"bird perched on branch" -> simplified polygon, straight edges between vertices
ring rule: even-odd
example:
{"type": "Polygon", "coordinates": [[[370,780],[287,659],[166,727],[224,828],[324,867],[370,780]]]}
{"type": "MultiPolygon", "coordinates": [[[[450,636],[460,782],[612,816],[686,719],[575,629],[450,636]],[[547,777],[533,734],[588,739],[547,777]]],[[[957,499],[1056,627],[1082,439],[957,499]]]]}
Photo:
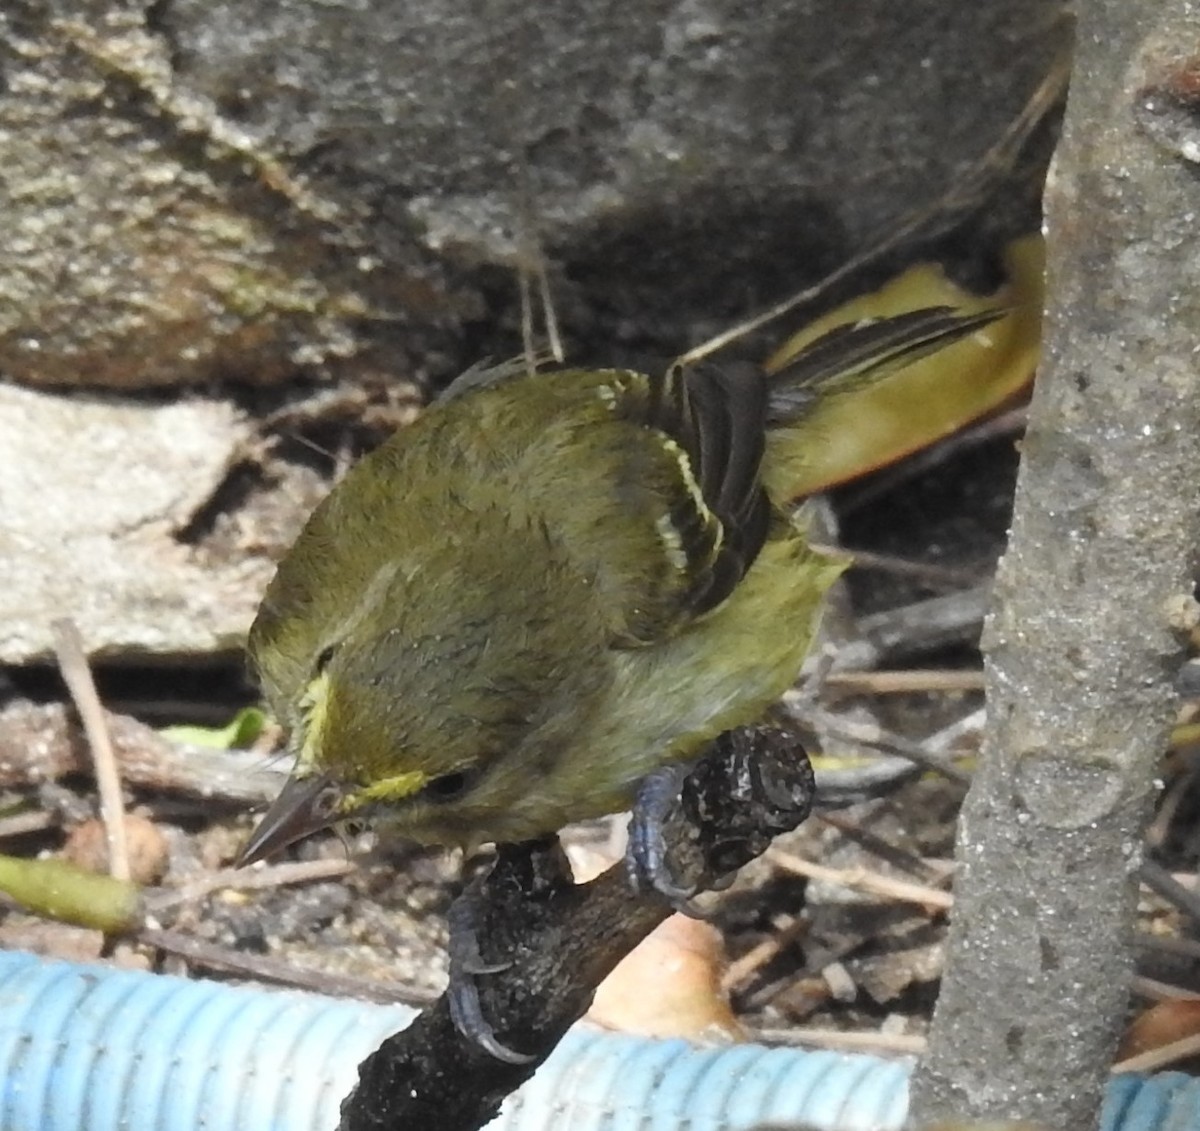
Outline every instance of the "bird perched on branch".
{"type": "Polygon", "coordinates": [[[769,461],[793,461],[823,442],[806,424],[814,403],[852,391],[974,333],[985,333],[996,315],[937,307],[837,328],[818,338],[770,378],[754,366],[674,365],[661,374],[575,369],[528,373],[517,365],[470,371],[420,418],[358,463],[316,509],[272,580],[250,634],[249,651],[272,709],[290,732],[294,774],[245,847],[242,863],[260,858],[313,831],[347,819],[375,820],[420,843],[468,846],[540,838],[573,821],[626,808],[642,779],[659,767],[692,759],[720,732],[755,721],[792,683],[809,647],[825,592],[845,564],[812,550],[769,461]]]}

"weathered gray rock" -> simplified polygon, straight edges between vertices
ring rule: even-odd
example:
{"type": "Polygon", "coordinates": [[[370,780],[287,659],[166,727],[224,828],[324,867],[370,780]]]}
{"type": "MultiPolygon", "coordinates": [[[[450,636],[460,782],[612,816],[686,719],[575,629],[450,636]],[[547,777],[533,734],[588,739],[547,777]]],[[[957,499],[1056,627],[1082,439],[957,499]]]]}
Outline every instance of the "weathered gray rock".
{"type": "Polygon", "coordinates": [[[67,615],[78,623],[86,646],[100,656],[207,654],[238,649],[272,566],[266,556],[250,555],[222,564],[204,560],[178,536],[221,483],[250,432],[249,424],[227,403],[195,399],[155,407],[92,397],[60,397],[0,384],[0,574],[0,662],[16,663],[52,657],[50,623],[67,615]]]}
{"type": "Polygon", "coordinates": [[[511,308],[512,274],[494,269],[517,258],[522,181],[556,271],[556,291],[568,329],[595,349],[616,337],[669,349],[833,267],[911,208],[934,199],[963,164],[983,152],[1025,100],[1055,47],[1054,5],[1038,0],[964,4],[956,0],[777,0],[769,5],[727,0],[422,1],[346,0],[10,0],[0,18],[0,162],[0,228],[8,253],[0,264],[0,370],[27,382],[132,386],[227,378],[268,381],[302,370],[345,374],[441,372],[464,360],[464,327],[483,321],[496,294],[511,308]]]}
{"type": "MultiPolygon", "coordinates": [[[[630,347],[668,353],[810,281],[940,194],[956,171],[985,151],[1024,102],[1061,38],[1046,0],[909,0],[780,0],[764,5],[735,0],[488,0],[153,0],[5,0],[0,26],[0,376],[31,385],[137,388],[218,381],[273,383],[300,373],[364,383],[447,374],[485,352],[515,351],[516,233],[535,215],[573,357],[616,359],[630,347]]],[[[197,547],[178,536],[223,481],[250,426],[228,403],[195,401],[164,407],[33,395],[8,387],[0,395],[0,662],[46,657],[52,616],[75,615],[90,647],[110,656],[191,655],[237,647],[268,572],[267,549],[250,537],[197,547]]]]}

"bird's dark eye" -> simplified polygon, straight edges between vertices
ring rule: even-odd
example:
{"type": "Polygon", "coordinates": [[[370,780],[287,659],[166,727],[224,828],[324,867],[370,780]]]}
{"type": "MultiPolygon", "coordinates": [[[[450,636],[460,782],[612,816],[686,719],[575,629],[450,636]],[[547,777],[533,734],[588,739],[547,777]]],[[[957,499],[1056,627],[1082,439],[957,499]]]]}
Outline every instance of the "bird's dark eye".
{"type": "Polygon", "coordinates": [[[341,807],[342,791],[340,787],[331,784],[324,787],[313,797],[311,804],[311,815],[315,820],[324,821],[332,821],[337,815],[341,807]]]}
{"type": "Polygon", "coordinates": [[[439,776],[431,780],[421,792],[433,802],[448,802],[460,798],[470,787],[473,783],[475,775],[468,771],[458,771],[439,776]]]}
{"type": "Polygon", "coordinates": [[[315,674],[319,676],[324,672],[336,653],[336,646],[331,644],[322,649],[316,658],[315,669],[315,674]]]}

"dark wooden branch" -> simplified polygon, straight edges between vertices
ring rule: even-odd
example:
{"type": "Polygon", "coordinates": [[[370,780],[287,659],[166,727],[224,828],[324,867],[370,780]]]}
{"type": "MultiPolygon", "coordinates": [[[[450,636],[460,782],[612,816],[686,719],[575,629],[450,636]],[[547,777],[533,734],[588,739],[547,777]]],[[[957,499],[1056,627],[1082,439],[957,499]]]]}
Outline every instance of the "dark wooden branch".
{"type": "MultiPolygon", "coordinates": [[[[445,995],[404,1031],[389,1039],[361,1065],[359,1084],[343,1105],[341,1131],[365,1131],[401,1127],[436,1127],[441,1131],[473,1131],[494,1117],[502,1100],[535,1072],[567,1030],[587,1009],[598,984],[672,909],[662,898],[635,894],[621,864],[587,884],[575,885],[564,875],[553,853],[505,845],[481,889],[483,916],[479,932],[485,962],[511,961],[505,971],[477,978],[482,1009],[505,1045],[534,1055],[530,1064],[515,1065],[497,1060],[455,1029],[445,995]]],[[[682,884],[706,888],[762,852],[774,836],[799,824],[810,811],[814,787],[811,767],[796,735],[777,728],[757,728],[724,735],[685,780],[680,802],[666,820],[665,836],[671,875],[682,884]]]]}

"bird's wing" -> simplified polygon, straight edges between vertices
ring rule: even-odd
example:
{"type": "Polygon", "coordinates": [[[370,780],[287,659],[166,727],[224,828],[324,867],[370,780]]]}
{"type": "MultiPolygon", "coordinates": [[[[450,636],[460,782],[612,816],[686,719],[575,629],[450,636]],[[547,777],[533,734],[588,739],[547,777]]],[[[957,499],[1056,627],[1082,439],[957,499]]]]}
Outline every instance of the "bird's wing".
{"type": "Polygon", "coordinates": [[[619,370],[570,371],[542,376],[542,397],[560,402],[528,452],[539,466],[521,471],[520,495],[544,520],[593,584],[615,647],[640,647],[674,634],[727,597],[760,551],[771,516],[758,476],[763,452],[767,389],[764,375],[752,368],[674,368],[655,376],[619,370]]]}

